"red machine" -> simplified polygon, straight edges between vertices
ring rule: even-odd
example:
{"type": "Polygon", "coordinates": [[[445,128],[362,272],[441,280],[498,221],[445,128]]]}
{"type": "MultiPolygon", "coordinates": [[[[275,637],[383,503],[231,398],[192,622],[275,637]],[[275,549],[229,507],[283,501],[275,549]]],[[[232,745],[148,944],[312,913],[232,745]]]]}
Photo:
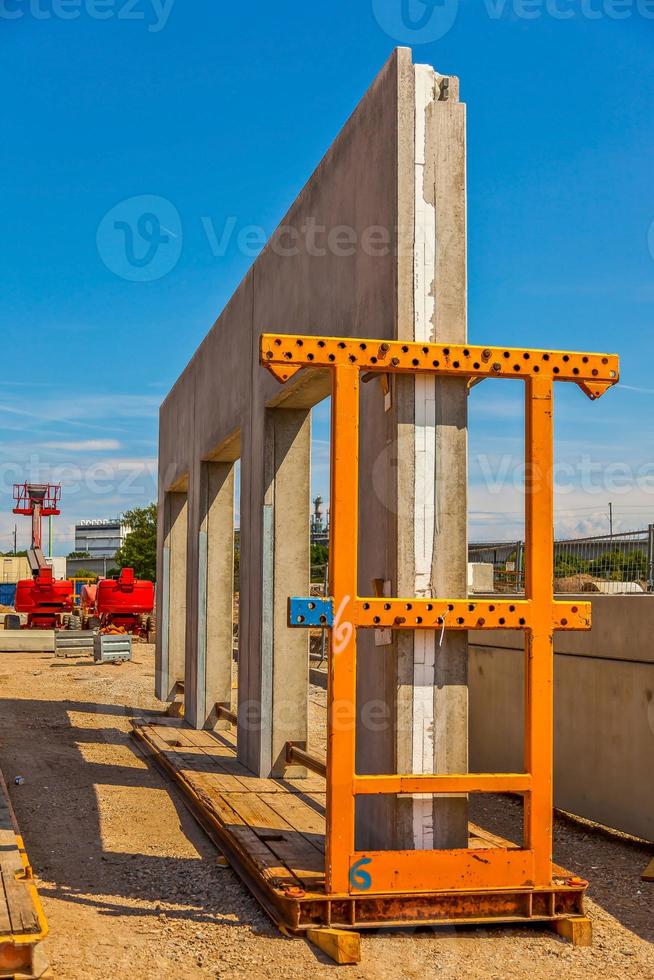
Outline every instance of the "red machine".
{"type": "Polygon", "coordinates": [[[18,581],[15,600],[15,612],[26,613],[28,617],[27,629],[59,629],[64,625],[63,616],[71,614],[73,607],[72,582],[64,580],[54,580],[52,568],[46,567],[40,569],[35,579],[18,581]]]}
{"type": "Polygon", "coordinates": [[[15,604],[16,613],[27,613],[27,629],[57,629],[63,625],[63,617],[73,611],[73,587],[71,582],[66,580],[55,580],[42,551],[42,518],[60,515],[61,486],[25,484],[14,486],[14,514],[32,517],[32,535],[31,546],[28,552],[28,559],[33,576],[31,580],[20,581],[17,585],[15,604]]]}
{"type": "MultiPolygon", "coordinates": [[[[110,627],[121,628],[128,632],[145,637],[152,629],[151,617],[155,603],[155,591],[153,582],[136,579],[133,569],[123,568],[117,580],[107,579],[100,580],[95,590],[93,614],[98,617],[102,628],[110,627]]],[[[88,609],[93,598],[92,587],[85,587],[82,599],[83,606],[86,600],[88,609]]]]}
{"type": "Polygon", "coordinates": [[[85,584],[82,588],[80,596],[80,603],[82,614],[85,617],[95,615],[96,608],[97,584],[85,584]]]}

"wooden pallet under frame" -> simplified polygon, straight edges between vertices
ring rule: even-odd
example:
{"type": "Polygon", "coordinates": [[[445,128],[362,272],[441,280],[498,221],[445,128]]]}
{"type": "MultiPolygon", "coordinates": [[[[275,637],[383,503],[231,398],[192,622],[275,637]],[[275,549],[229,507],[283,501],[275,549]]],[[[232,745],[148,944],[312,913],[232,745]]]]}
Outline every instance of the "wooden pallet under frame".
{"type": "MultiPolygon", "coordinates": [[[[133,732],[148,757],[170,776],[182,792],[188,807],[281,931],[301,935],[312,930],[330,928],[349,930],[436,925],[549,923],[562,935],[584,946],[590,942],[589,921],[583,916],[586,882],[557,867],[551,888],[438,891],[370,896],[325,893],[325,780],[315,775],[302,779],[263,779],[255,777],[236,759],[236,737],[230,732],[193,731],[178,720],[163,719],[155,724],[136,719],[133,732]]],[[[470,843],[482,862],[484,849],[516,846],[471,824],[470,843]]]]}

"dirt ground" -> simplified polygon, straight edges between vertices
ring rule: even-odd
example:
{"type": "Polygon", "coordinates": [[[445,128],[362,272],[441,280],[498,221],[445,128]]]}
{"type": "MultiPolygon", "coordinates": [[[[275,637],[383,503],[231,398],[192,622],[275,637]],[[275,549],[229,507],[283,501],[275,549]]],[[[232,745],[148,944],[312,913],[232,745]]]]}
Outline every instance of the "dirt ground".
{"type": "MultiPolygon", "coordinates": [[[[239,977],[327,977],[342,969],[351,978],[431,977],[500,978],[515,977],[578,978],[654,977],[654,885],[641,883],[640,876],[652,854],[645,848],[561,822],[557,826],[557,861],[592,880],[590,910],[596,931],[593,949],[575,949],[546,929],[424,929],[416,932],[363,934],[361,966],[339,968],[302,940],[281,937],[231,871],[217,866],[217,853],[160,774],[149,768],[129,734],[131,716],[162,709],[153,696],[154,664],[152,647],[137,645],[133,664],[95,666],[89,659],[63,661],[36,655],[0,655],[0,757],[51,928],[47,945],[55,977],[67,980],[146,980],[239,977]],[[16,775],[24,776],[24,785],[13,785],[16,775]]],[[[320,712],[324,693],[312,688],[313,713],[320,712]]],[[[502,813],[488,814],[501,825],[502,813]]]]}

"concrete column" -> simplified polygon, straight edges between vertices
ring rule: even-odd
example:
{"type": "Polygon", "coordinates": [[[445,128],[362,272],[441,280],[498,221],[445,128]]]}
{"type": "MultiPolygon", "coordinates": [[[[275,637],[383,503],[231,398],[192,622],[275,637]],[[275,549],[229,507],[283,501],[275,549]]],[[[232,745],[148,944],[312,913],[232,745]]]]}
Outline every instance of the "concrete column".
{"type": "Polygon", "coordinates": [[[239,664],[239,715],[238,750],[240,759],[260,776],[291,774],[284,762],[285,743],[290,740],[307,743],[308,639],[306,632],[287,628],[287,597],[306,594],[310,583],[310,464],[311,430],[309,409],[267,409],[259,418],[262,423],[257,436],[256,414],[246,457],[242,459],[241,581],[242,637],[239,664]],[[264,451],[253,460],[252,449],[260,444],[264,451]]]}
{"type": "MultiPolygon", "coordinates": [[[[467,389],[464,381],[423,377],[397,380],[399,500],[398,531],[398,579],[399,593],[421,597],[461,598],[467,595],[467,389]]],[[[458,100],[458,80],[445,79],[426,66],[416,66],[414,265],[414,317],[408,336],[415,340],[465,343],[467,336],[465,107],[458,100]]],[[[398,638],[398,766],[402,771],[448,773],[467,772],[467,638],[464,634],[428,632],[398,638]]],[[[421,849],[467,847],[467,800],[463,798],[415,798],[409,802],[399,801],[399,845],[421,849]]]]}
{"type": "Polygon", "coordinates": [[[159,590],[159,633],[156,686],[157,697],[163,701],[172,701],[179,692],[178,684],[183,684],[185,676],[187,551],[188,517],[188,494],[184,492],[169,492],[164,495],[163,532],[163,549],[159,590]]]}
{"type": "Polygon", "coordinates": [[[187,672],[188,681],[186,693],[185,720],[196,729],[225,727],[226,723],[217,723],[216,704],[230,707],[233,634],[234,507],[234,463],[202,462],[200,472],[199,503],[199,529],[197,533],[197,618],[193,617],[192,625],[196,632],[188,653],[194,657],[194,670],[187,672]]]}

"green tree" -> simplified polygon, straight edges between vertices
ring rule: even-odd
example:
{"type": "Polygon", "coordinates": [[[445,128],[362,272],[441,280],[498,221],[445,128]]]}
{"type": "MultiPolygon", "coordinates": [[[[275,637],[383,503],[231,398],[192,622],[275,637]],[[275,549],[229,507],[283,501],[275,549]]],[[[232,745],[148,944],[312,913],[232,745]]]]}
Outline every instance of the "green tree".
{"type": "Polygon", "coordinates": [[[87,551],[72,551],[67,557],[70,559],[89,559],[93,556],[87,551]]]}
{"type": "Polygon", "coordinates": [[[647,577],[647,560],[644,552],[633,550],[627,553],[615,549],[604,554],[593,560],[590,564],[590,571],[594,576],[615,581],[632,581],[647,577]]]}
{"type": "Polygon", "coordinates": [[[328,565],[329,557],[329,549],[327,545],[319,544],[311,544],[311,579],[312,583],[324,582],[324,566],[328,565]]]}
{"type": "Polygon", "coordinates": [[[114,558],[118,568],[133,568],[137,578],[155,582],[156,574],[157,527],[157,505],[153,503],[144,508],[136,508],[124,514],[123,520],[130,530],[122,546],[114,558]]]}
{"type": "Polygon", "coordinates": [[[588,572],[589,566],[589,562],[582,559],[577,555],[573,553],[567,553],[563,552],[555,556],[554,569],[554,575],[558,578],[562,578],[588,572]]]}

